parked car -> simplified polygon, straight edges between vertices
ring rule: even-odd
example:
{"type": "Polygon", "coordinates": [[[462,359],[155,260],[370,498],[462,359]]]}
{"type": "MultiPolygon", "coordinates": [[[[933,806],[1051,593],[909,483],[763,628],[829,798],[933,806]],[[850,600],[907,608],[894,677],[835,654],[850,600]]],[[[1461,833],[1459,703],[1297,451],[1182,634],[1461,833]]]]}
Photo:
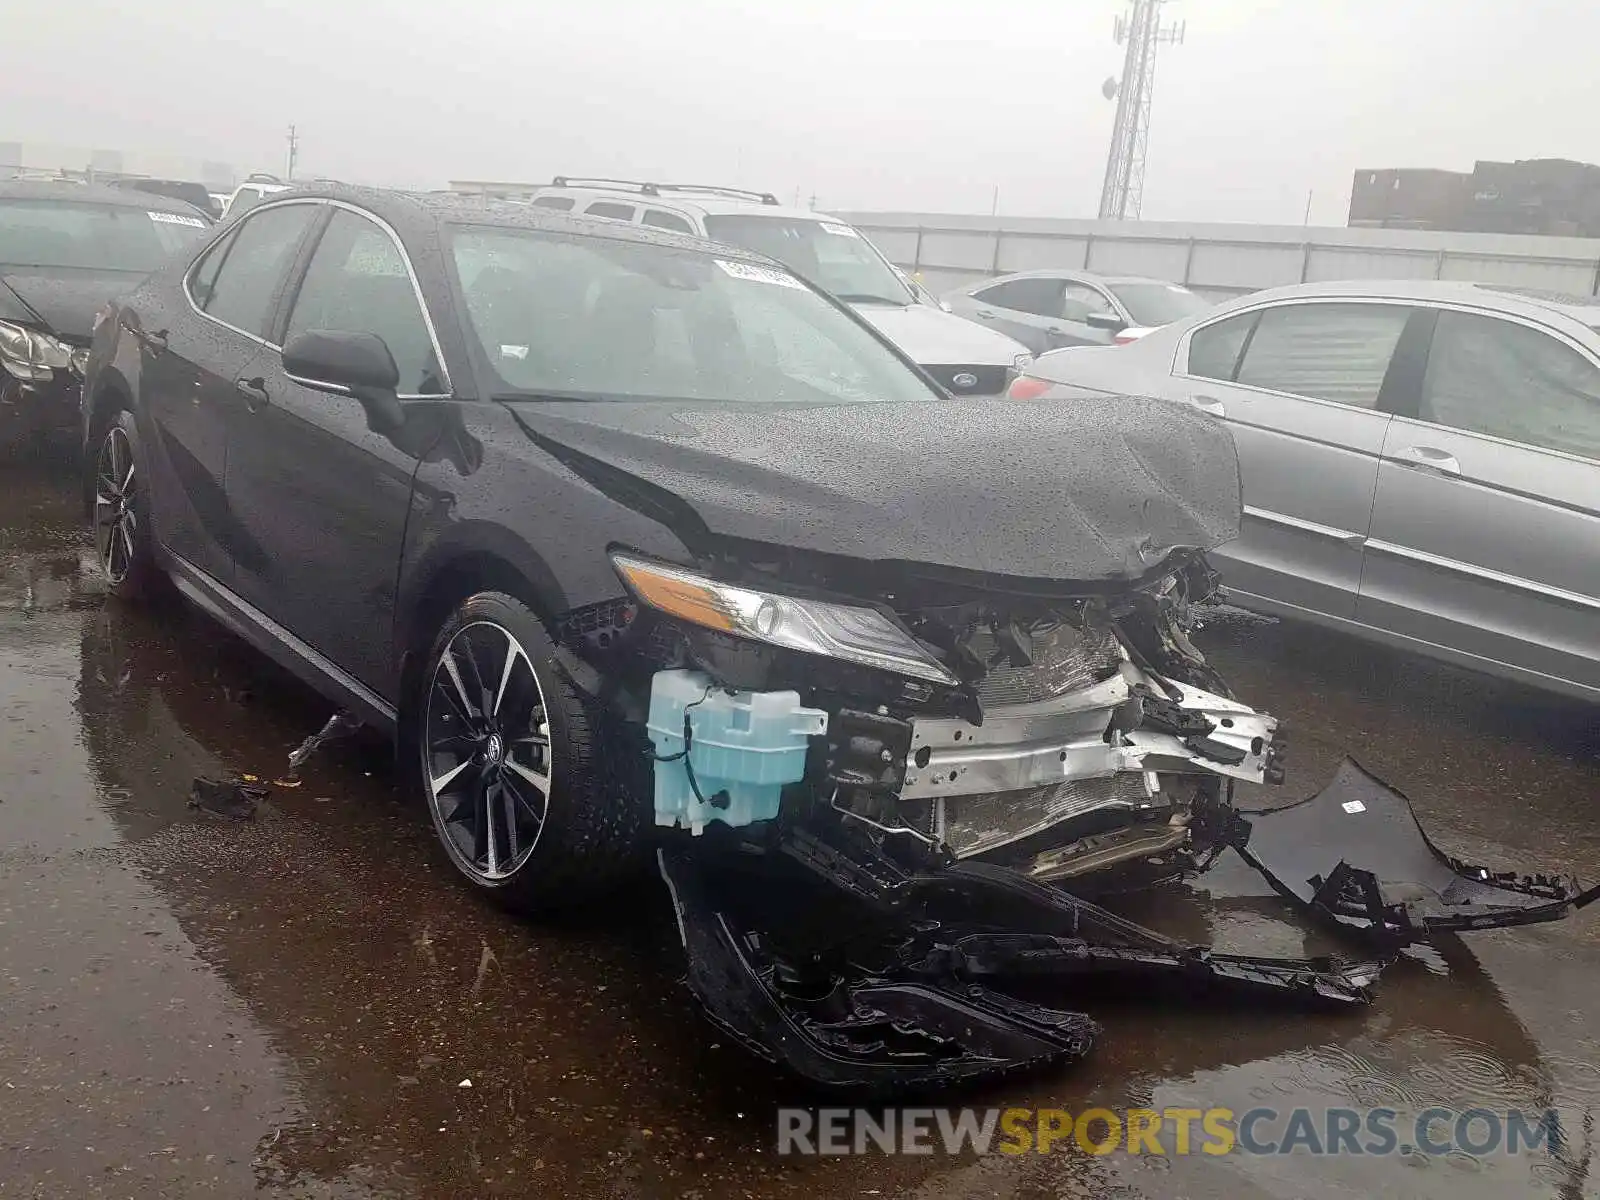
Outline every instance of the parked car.
{"type": "Polygon", "coordinates": [[[113,297],[202,237],[210,223],[187,203],[164,196],[84,184],[13,181],[0,183],[0,445],[10,445],[32,434],[75,427],[79,393],[95,317],[113,297]]]}
{"type": "Polygon", "coordinates": [[[995,854],[1043,874],[1065,870],[1087,829],[1095,863],[1111,862],[1107,824],[1178,846],[1189,829],[1167,822],[1233,779],[1270,775],[1272,721],[1217,693],[1225,688],[1167,627],[1206,587],[1202,553],[1237,527],[1237,476],[1227,435],[1202,413],[1154,401],[1010,405],[978,422],[848,308],[773,261],[661,230],[574,219],[530,206],[332,188],[267,201],[122,300],[97,339],[84,392],[83,428],[98,550],[116,595],[150,595],[163,580],[403,746],[403,774],[426,800],[450,860],[477,887],[531,907],[602,886],[656,824],[744,826],[773,818],[785,784],[811,790],[805,805],[941,835],[963,855],[995,854]],[[1133,686],[1150,687],[1170,733],[1101,735],[1133,686]],[[693,716],[695,745],[730,747],[718,762],[676,753],[693,716]]]}
{"type": "Polygon", "coordinates": [[[290,190],[291,185],[270,174],[262,173],[252,173],[245,182],[239,185],[227,199],[221,213],[224,219],[238,216],[259,204],[269,197],[290,190]]]}
{"type": "Polygon", "coordinates": [[[1231,806],[1233,781],[1281,782],[1276,720],[1237,701],[1183,635],[1193,606],[1213,592],[1204,552],[1238,532],[1240,476],[1227,430],[1190,406],[1124,397],[990,404],[978,420],[849,307],[772,259],[673,233],[464,198],[320,188],[265,201],[121,300],[96,334],[82,397],[96,553],[116,598],[154,597],[166,583],[396,742],[401,780],[422,799],[453,867],[482,892],[524,909],[577,904],[607,890],[652,840],[686,951],[689,983],[725,1036],[826,1086],[907,1088],[1034,1069],[1085,1054],[1096,1032],[1088,1016],[1039,1004],[1027,986],[1117,972],[1156,993],[1206,987],[1341,1005],[1364,1004],[1382,963],[1214,955],[1142,928],[1065,889],[1114,869],[1198,872],[1230,845],[1296,902],[1394,945],[1462,928],[1556,920],[1598,896],[1547,874],[1521,879],[1447,861],[1417,829],[1404,798],[1349,762],[1316,798],[1241,819],[1231,806]]]}
{"type": "Polygon", "coordinates": [[[203,184],[189,181],[149,178],[130,178],[113,181],[109,186],[163,196],[184,201],[212,220],[218,219],[222,214],[222,208],[203,184]]]}
{"type": "Polygon", "coordinates": [[[953,312],[1008,334],[1037,354],[1068,346],[1126,344],[1159,327],[1208,310],[1212,303],[1181,285],[1160,280],[1128,276],[1104,276],[1085,272],[1047,269],[989,278],[946,293],[942,298],[953,312]]]}
{"type": "Polygon", "coordinates": [[[1042,356],[1013,387],[1014,397],[1137,395],[1191,402],[1223,418],[1234,433],[1243,472],[1245,515],[1242,539],[1215,552],[1231,596],[1245,607],[1314,621],[1420,653],[1592,700],[1600,698],[1600,300],[1468,283],[1355,281],[1303,285],[1255,293],[1116,350],[1076,349],[1042,356]]]}
{"type": "Polygon", "coordinates": [[[937,300],[895,268],[860,231],[838,218],[810,210],[781,206],[773,195],[720,187],[557,177],[551,187],[541,188],[531,202],[537,206],[692,234],[769,255],[850,305],[932,375],[947,391],[960,396],[982,397],[1003,394],[1014,368],[1028,351],[1019,341],[998,331],[980,331],[944,310],[937,300]]]}

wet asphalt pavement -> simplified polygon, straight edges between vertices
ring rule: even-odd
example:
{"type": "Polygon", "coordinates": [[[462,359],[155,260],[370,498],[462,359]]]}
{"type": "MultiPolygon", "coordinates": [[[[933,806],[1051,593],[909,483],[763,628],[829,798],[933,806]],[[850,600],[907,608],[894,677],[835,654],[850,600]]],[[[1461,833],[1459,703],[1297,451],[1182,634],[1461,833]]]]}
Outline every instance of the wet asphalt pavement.
{"type": "MultiPolygon", "coordinates": [[[[398,802],[382,747],[360,737],[324,746],[292,787],[274,786],[257,821],[221,820],[187,806],[192,779],[238,772],[282,778],[289,752],[328,717],[328,707],[197,614],[129,609],[103,597],[72,491],[58,473],[0,467],[0,1197],[921,1196],[1317,1197],[1398,1194],[1445,1197],[1600,1195],[1588,1165],[1581,1118],[1600,1103],[1600,912],[1557,925],[1485,934],[1395,963],[1369,1009],[1331,1014],[1191,1006],[1175,996],[1095,1012],[1106,1032],[1090,1059],[1055,1076],[978,1092],[972,1104],[1063,1106],[1335,1106],[1559,1108],[1574,1142],[1562,1155],[1349,1158],[1051,1156],[777,1159],[774,1106],[807,1098],[711,1034],[687,1000],[664,894],[646,886],[584,919],[537,927],[492,910],[456,882],[423,817],[398,802]]],[[[1198,639],[1243,697],[1286,718],[1295,732],[1287,796],[1312,793],[1349,751],[1407,793],[1442,846],[1476,862],[1600,875],[1600,712],[1311,632],[1238,616],[1215,621],[1198,639]]],[[[1296,953],[1331,950],[1235,859],[1193,884],[1125,901],[1123,911],[1177,935],[1241,952],[1296,953]]]]}

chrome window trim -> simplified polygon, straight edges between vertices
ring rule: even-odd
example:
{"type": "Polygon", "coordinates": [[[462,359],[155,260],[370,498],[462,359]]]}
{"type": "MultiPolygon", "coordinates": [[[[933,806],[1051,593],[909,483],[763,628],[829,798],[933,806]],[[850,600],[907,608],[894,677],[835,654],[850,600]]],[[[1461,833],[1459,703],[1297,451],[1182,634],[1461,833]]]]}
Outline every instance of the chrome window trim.
{"type": "MultiPolygon", "coordinates": [[[[401,258],[418,305],[441,373],[446,390],[434,393],[398,393],[398,399],[447,399],[453,397],[454,390],[432,315],[424,296],[410,256],[394,228],[379,216],[357,205],[339,199],[323,197],[297,197],[288,199],[268,201],[256,206],[238,220],[239,229],[259,212],[300,204],[318,205],[344,210],[373,223],[388,236],[401,258]]],[[[189,288],[189,280],[203,254],[184,273],[182,289],[191,308],[196,315],[253,341],[282,355],[282,346],[237,328],[206,313],[196,304],[189,288]]],[[[229,236],[238,237],[237,231],[229,236]]]]}
{"type": "Polygon", "coordinates": [[[1369,551],[1418,562],[1460,575],[1512,588],[1571,605],[1600,611],[1600,599],[1487,568],[1378,539],[1367,539],[1365,544],[1369,551]]]}

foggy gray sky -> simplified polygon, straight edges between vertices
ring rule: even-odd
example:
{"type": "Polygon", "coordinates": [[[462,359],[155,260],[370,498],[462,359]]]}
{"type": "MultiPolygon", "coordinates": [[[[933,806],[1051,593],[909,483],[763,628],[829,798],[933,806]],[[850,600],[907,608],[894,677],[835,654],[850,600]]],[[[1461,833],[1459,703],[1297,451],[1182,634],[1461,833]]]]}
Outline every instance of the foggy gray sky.
{"type": "MultiPolygon", "coordinates": [[[[544,179],[557,171],[721,182],[818,198],[819,208],[987,212],[997,185],[1003,215],[1094,216],[1113,111],[1099,87],[1122,63],[1110,31],[1121,0],[526,0],[273,0],[258,6],[224,0],[69,0],[29,6],[0,39],[0,139],[218,158],[241,170],[282,170],[286,125],[299,124],[302,172],[384,184],[440,186],[449,178],[544,179]]],[[[1172,0],[1164,19],[1187,21],[1187,43],[1160,55],[1144,208],[1145,218],[1300,222],[1311,189],[1313,222],[1343,224],[1356,167],[1433,166],[1468,169],[1475,158],[1570,157],[1600,162],[1599,4],[1586,0],[1172,0]]]]}

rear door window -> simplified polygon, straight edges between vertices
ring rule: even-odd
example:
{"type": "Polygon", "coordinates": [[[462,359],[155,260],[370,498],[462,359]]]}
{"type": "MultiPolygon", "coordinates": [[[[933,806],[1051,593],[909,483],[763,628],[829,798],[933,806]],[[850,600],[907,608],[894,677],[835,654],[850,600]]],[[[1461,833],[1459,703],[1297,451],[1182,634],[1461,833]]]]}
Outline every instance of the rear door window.
{"type": "Polygon", "coordinates": [[[1263,311],[1238,368],[1237,383],[1369,409],[1375,408],[1389,365],[1412,310],[1402,305],[1347,303],[1287,304],[1263,311]]]}
{"type": "Polygon", "coordinates": [[[267,338],[273,299],[312,219],[320,212],[319,205],[297,203],[262,210],[242,219],[201,308],[207,315],[233,328],[256,337],[267,338]]]}
{"type": "Polygon", "coordinates": [[[1060,279],[1042,278],[1010,280],[975,293],[976,300],[1014,311],[1050,318],[1061,318],[1063,311],[1064,282],[1060,279]]]}
{"type": "Polygon", "coordinates": [[[644,225],[690,234],[694,234],[694,229],[688,221],[676,214],[660,210],[646,209],[640,223],[644,225]]]}
{"type": "Polygon", "coordinates": [[[600,201],[589,204],[584,211],[588,215],[631,222],[636,211],[633,205],[604,201],[600,201]]]}
{"type": "Polygon", "coordinates": [[[1192,376],[1230,382],[1234,379],[1242,349],[1249,334],[1260,314],[1252,311],[1206,325],[1194,331],[1190,338],[1187,373],[1192,376]]]}
{"type": "Polygon", "coordinates": [[[1439,314],[1430,350],[1419,409],[1421,419],[1457,429],[1600,460],[1600,369],[1578,351],[1550,335],[1519,323],[1493,317],[1446,311],[1439,314]]]}

